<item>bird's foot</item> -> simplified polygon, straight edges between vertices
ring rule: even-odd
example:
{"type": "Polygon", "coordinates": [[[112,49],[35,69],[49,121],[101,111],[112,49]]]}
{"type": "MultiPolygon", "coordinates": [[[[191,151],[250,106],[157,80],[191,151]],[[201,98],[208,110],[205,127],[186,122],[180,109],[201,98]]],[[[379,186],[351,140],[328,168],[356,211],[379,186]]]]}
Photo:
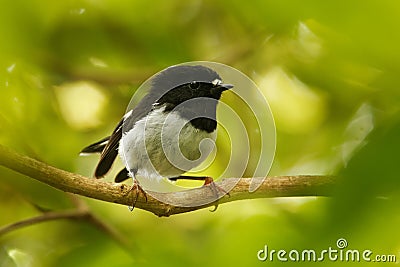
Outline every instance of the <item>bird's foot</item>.
{"type": "Polygon", "coordinates": [[[139,192],[141,192],[142,193],[144,197],[146,202],[147,202],[147,194],[140,185],[138,181],[135,179],[133,179],[133,184],[130,189],[129,192],[134,191],[136,191],[136,193],[131,206],[129,206],[129,210],[132,211],[133,211],[135,207],[139,196],[139,192]]]}
{"type": "Polygon", "coordinates": [[[222,195],[228,195],[226,196],[230,197],[230,194],[226,190],[219,186],[215,183],[212,177],[205,177],[203,186],[209,186],[211,189],[216,199],[214,207],[214,209],[210,211],[214,213],[217,209],[219,204],[218,201],[220,197],[220,193],[224,194],[222,195]]]}

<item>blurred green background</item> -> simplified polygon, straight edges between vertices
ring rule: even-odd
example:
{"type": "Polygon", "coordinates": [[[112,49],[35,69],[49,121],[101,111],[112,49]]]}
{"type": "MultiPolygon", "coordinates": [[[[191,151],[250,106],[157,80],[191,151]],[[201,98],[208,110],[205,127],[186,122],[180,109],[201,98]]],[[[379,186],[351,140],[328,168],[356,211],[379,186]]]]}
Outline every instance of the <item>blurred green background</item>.
{"type": "MultiPolygon", "coordinates": [[[[122,245],[90,223],[75,220],[61,220],[33,226],[0,236],[0,266],[241,266],[282,265],[278,260],[262,262],[257,259],[257,252],[266,245],[271,249],[319,249],[336,248],[336,239],[346,238],[349,249],[370,249],[375,254],[394,254],[400,261],[400,179],[398,174],[400,142],[399,100],[400,46],[400,3],[396,1],[215,1],[208,0],[169,1],[0,1],[0,140],[1,144],[60,168],[90,176],[98,158],[78,158],[81,148],[110,133],[124,112],[135,89],[148,77],[168,66],[194,60],[217,61],[237,68],[255,81],[268,100],[275,118],[277,130],[277,151],[270,175],[305,174],[336,174],[342,178],[332,198],[317,197],[250,200],[221,205],[215,214],[205,210],[164,218],[139,210],[130,213],[126,207],[83,198],[92,212],[127,239],[130,245],[122,245]]],[[[50,187],[1,167],[0,172],[0,226],[41,214],[37,208],[60,210],[74,207],[69,196],[50,187]]],[[[327,259],[321,263],[325,266],[342,266],[347,262],[332,262],[327,259]]],[[[389,266],[393,264],[372,262],[368,266],[389,266]]],[[[306,261],[295,264],[310,266],[306,261]]]]}

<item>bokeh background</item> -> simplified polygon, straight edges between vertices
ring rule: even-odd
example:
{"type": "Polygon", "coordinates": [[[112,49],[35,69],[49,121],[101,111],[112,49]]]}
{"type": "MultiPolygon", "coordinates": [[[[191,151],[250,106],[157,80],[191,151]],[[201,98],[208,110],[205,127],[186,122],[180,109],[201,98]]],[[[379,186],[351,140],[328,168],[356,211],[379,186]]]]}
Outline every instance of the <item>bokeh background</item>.
{"type": "MultiPolygon", "coordinates": [[[[270,175],[307,174],[336,174],[342,179],[331,198],[317,197],[249,200],[221,205],[215,213],[203,210],[162,219],[142,210],[131,212],[123,206],[82,198],[92,213],[127,240],[127,244],[122,244],[92,223],[82,220],[60,220],[32,226],[0,236],[0,266],[256,266],[285,264],[276,260],[260,262],[256,253],[265,246],[276,250],[336,248],[336,239],[346,238],[349,249],[370,249],[375,254],[395,254],[400,261],[400,179],[398,174],[400,142],[399,102],[400,44],[400,4],[396,1],[212,1],[208,0],[170,1],[16,1],[0,1],[0,138],[1,144],[62,169],[90,176],[96,163],[97,157],[79,158],[78,153],[81,148],[110,133],[124,112],[135,89],[150,76],[168,66],[188,61],[203,60],[220,62],[235,67],[253,79],[269,102],[276,123],[277,135],[277,151],[270,175]]],[[[76,201],[65,193],[1,167],[0,172],[0,224],[4,225],[41,214],[42,210],[61,210],[73,208],[76,201]]],[[[325,258],[323,266],[343,266],[347,262],[332,262],[325,258]]],[[[369,266],[390,266],[392,263],[370,262],[369,266]]],[[[310,265],[300,261],[297,265],[310,265]]]]}

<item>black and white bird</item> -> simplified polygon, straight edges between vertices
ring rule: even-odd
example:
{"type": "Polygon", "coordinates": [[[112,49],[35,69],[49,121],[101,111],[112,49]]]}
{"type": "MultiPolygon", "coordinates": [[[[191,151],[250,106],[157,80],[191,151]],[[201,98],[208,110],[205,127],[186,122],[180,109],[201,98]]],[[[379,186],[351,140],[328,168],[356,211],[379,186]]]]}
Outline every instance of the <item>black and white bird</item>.
{"type": "Polygon", "coordinates": [[[233,87],[233,85],[223,83],[218,73],[207,67],[199,65],[194,66],[184,65],[170,67],[156,75],[152,80],[149,91],[137,105],[126,113],[111,135],[83,149],[81,153],[102,153],[94,175],[98,179],[107,174],[118,154],[126,167],[115,176],[115,182],[121,182],[131,177],[134,179],[135,185],[141,190],[136,180],[136,176],[152,179],[160,180],[164,178],[174,181],[178,179],[204,180],[206,184],[214,183],[210,177],[181,176],[186,172],[200,165],[212,151],[214,142],[202,142],[207,139],[215,141],[217,124],[216,117],[217,104],[223,92],[233,87]]]}

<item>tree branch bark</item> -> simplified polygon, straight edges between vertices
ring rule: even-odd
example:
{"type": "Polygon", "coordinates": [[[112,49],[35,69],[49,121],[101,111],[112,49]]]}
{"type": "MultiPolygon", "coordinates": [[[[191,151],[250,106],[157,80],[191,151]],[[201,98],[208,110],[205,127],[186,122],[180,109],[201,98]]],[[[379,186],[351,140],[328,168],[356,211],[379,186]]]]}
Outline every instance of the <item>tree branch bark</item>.
{"type": "Polygon", "coordinates": [[[65,171],[51,166],[26,156],[20,154],[10,149],[0,145],[0,165],[42,182],[60,190],[100,200],[130,206],[133,202],[137,193],[138,195],[137,201],[135,207],[141,209],[151,212],[158,216],[167,216],[196,210],[220,204],[238,200],[247,199],[281,197],[306,196],[329,196],[335,183],[335,178],[331,176],[314,176],[308,175],[290,176],[251,178],[227,178],[217,182],[218,187],[223,188],[232,188],[229,192],[229,196],[224,196],[217,201],[219,202],[211,201],[207,204],[187,207],[183,206],[174,206],[167,203],[190,203],[193,199],[193,203],[200,199],[204,200],[216,198],[208,186],[179,192],[167,193],[161,193],[151,192],[151,194],[147,194],[147,200],[143,193],[124,184],[118,184],[106,182],[65,171]],[[262,182],[256,191],[250,193],[248,189],[253,179],[261,179],[262,182]],[[166,203],[158,200],[158,196],[167,199],[166,203]]]}

